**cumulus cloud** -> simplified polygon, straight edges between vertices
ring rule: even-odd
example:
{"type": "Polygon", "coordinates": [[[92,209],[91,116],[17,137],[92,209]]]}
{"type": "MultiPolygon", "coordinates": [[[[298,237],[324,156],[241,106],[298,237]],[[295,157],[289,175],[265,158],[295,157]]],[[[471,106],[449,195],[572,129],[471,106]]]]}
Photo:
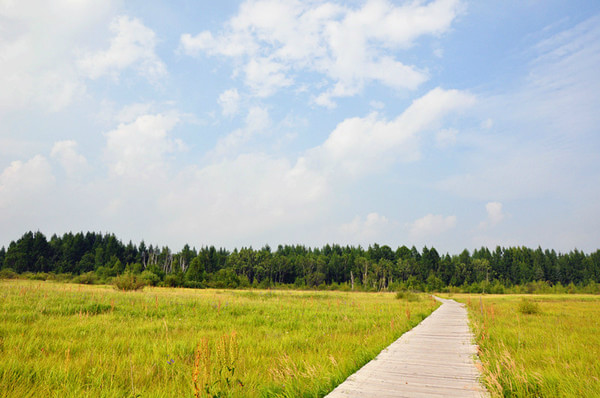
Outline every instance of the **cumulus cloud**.
{"type": "Polygon", "coordinates": [[[237,114],[239,108],[240,96],[238,90],[234,88],[235,89],[230,89],[223,92],[218,98],[218,102],[222,109],[222,114],[225,116],[231,116],[237,114]]]}
{"type": "Polygon", "coordinates": [[[166,154],[185,149],[184,144],[180,140],[169,138],[169,132],[179,121],[179,116],[172,114],[141,115],[134,122],[120,124],[116,129],[106,133],[106,158],[111,174],[118,177],[137,178],[144,180],[149,180],[164,175],[167,170],[166,154]]]}
{"type": "Polygon", "coordinates": [[[19,161],[13,161],[0,175],[0,207],[4,207],[16,202],[26,201],[29,202],[42,200],[35,194],[40,194],[46,189],[54,184],[55,179],[52,173],[50,165],[45,157],[40,155],[37,155],[25,162],[19,161]]]}
{"type": "Polygon", "coordinates": [[[246,125],[248,130],[253,132],[257,132],[268,128],[271,123],[271,121],[268,110],[266,108],[255,106],[250,109],[246,118],[246,125]]]}
{"type": "Polygon", "coordinates": [[[265,134],[272,122],[267,109],[259,106],[255,106],[250,108],[245,119],[245,126],[236,130],[222,138],[218,141],[213,154],[220,155],[224,155],[229,154],[240,148],[242,144],[246,143],[252,138],[257,135],[265,134]]]}
{"type": "Polygon", "coordinates": [[[261,97],[267,97],[272,95],[281,88],[292,85],[292,80],[286,76],[286,66],[263,57],[250,60],[245,67],[246,84],[253,90],[256,96],[261,97]]]}
{"type": "Polygon", "coordinates": [[[410,224],[410,236],[414,239],[421,239],[439,235],[455,227],[457,222],[456,216],[447,216],[429,214],[417,220],[410,224]]]}
{"type": "Polygon", "coordinates": [[[453,112],[458,112],[470,106],[475,102],[475,98],[470,94],[456,90],[445,90],[436,88],[417,99],[401,114],[396,118],[390,121],[385,120],[375,112],[364,118],[359,117],[346,119],[339,124],[323,144],[308,153],[307,158],[319,168],[330,169],[354,176],[385,168],[395,161],[409,162],[419,159],[419,134],[440,125],[445,117],[453,112]]]}
{"type": "Polygon", "coordinates": [[[349,241],[361,244],[367,244],[371,242],[382,238],[382,235],[388,227],[390,223],[386,217],[374,212],[367,215],[364,219],[357,215],[351,222],[341,225],[340,230],[343,237],[348,241],[349,241]]]}
{"type": "MultiPolygon", "coordinates": [[[[466,92],[437,88],[417,99],[395,119],[389,121],[374,113],[364,118],[350,118],[340,123],[322,144],[306,151],[295,160],[256,153],[237,153],[241,145],[267,130],[271,123],[267,110],[258,106],[249,110],[244,128],[230,134],[218,143],[215,153],[228,156],[215,157],[211,164],[180,177],[186,182],[185,192],[175,188],[163,206],[187,210],[195,206],[207,209],[202,223],[195,219],[182,216],[178,222],[203,235],[202,226],[213,225],[210,231],[226,234],[227,227],[217,219],[236,220],[236,231],[242,231],[239,236],[249,236],[257,219],[261,220],[261,230],[284,228],[286,222],[318,223],[317,217],[329,208],[334,186],[343,189],[347,181],[390,166],[394,161],[411,161],[417,159],[419,150],[418,137],[425,131],[438,128],[448,115],[470,106],[476,99],[466,92]]],[[[384,216],[377,213],[371,213],[363,217],[359,217],[331,232],[363,243],[381,236],[390,227],[390,221],[384,216]]],[[[447,227],[456,221],[455,217],[442,218],[442,225],[447,227]]]]}
{"type": "Polygon", "coordinates": [[[51,152],[51,156],[59,161],[66,173],[71,177],[78,175],[87,169],[88,164],[85,157],[77,152],[77,142],[70,140],[56,142],[54,145],[51,152]]]}
{"type": "MultiPolygon", "coordinates": [[[[342,226],[324,223],[340,194],[349,188],[343,177],[362,176],[377,169],[371,165],[371,158],[379,156],[385,160],[381,167],[389,166],[389,162],[415,160],[414,153],[405,149],[407,145],[418,152],[418,136],[428,129],[437,129],[446,116],[469,105],[474,99],[467,93],[436,89],[417,100],[396,118],[390,121],[377,114],[340,123],[322,144],[306,151],[297,158],[240,150],[241,144],[259,137],[273,126],[267,107],[251,107],[245,117],[244,132],[230,137],[232,146],[223,145],[225,156],[207,157],[205,163],[176,168],[172,158],[184,145],[174,137],[175,127],[182,122],[176,113],[140,114],[149,108],[142,104],[134,105],[120,116],[123,122],[105,134],[104,159],[107,163],[108,175],[95,180],[89,191],[76,184],[62,184],[53,196],[56,203],[62,201],[71,207],[78,207],[77,214],[87,214],[92,208],[99,213],[94,225],[112,230],[121,235],[139,238],[139,231],[143,230],[145,236],[169,243],[191,242],[222,242],[229,245],[263,244],[277,235],[283,240],[320,244],[335,234],[362,243],[387,237],[391,222],[379,213],[364,214],[342,226]],[[75,198],[94,196],[93,206],[85,201],[64,201],[67,189],[75,198]],[[131,220],[135,228],[123,225],[122,219],[131,220]],[[360,154],[361,145],[370,154],[365,157],[360,154]],[[290,229],[289,224],[303,227],[290,229]],[[139,201],[140,195],[144,196],[143,204],[139,201]],[[355,155],[360,158],[352,163],[355,155]]],[[[62,141],[54,144],[51,158],[73,170],[81,160],[76,142],[62,141]]]]}
{"type": "Polygon", "coordinates": [[[139,20],[125,16],[117,17],[110,25],[110,30],[114,35],[107,50],[95,51],[98,37],[104,36],[106,28],[116,8],[117,1],[109,0],[99,2],[90,0],[53,2],[37,0],[1,2],[0,7],[0,19],[2,23],[2,34],[0,38],[0,53],[3,57],[0,66],[0,112],[30,107],[39,108],[48,112],[59,112],[86,92],[86,78],[94,79],[108,74],[116,78],[122,69],[132,67],[147,78],[153,80],[166,75],[165,65],[157,56],[154,50],[156,39],[153,31],[143,25],[139,20]],[[82,52],[86,47],[88,52],[82,52]]]}
{"type": "Polygon", "coordinates": [[[138,117],[143,115],[150,114],[153,108],[154,108],[154,104],[150,103],[134,103],[125,106],[117,112],[113,119],[119,123],[129,123],[135,121],[138,117]]]}
{"type": "MultiPolygon", "coordinates": [[[[266,239],[272,239],[273,233],[282,230],[281,240],[289,239],[293,232],[286,226],[302,224],[307,226],[319,221],[329,205],[328,198],[328,188],[318,176],[312,176],[310,171],[302,171],[292,165],[286,158],[269,156],[264,154],[249,153],[219,160],[203,167],[193,167],[180,174],[173,181],[165,183],[170,189],[159,198],[158,213],[167,215],[162,226],[168,233],[180,234],[182,230],[199,241],[228,241],[239,245],[264,244],[266,239]]],[[[306,240],[306,230],[302,230],[297,237],[306,240]]]]}
{"type": "Polygon", "coordinates": [[[498,202],[488,202],[485,207],[487,215],[487,219],[480,224],[480,228],[492,227],[498,224],[505,218],[505,214],[503,212],[503,207],[502,203],[498,202]]]}
{"type": "Polygon", "coordinates": [[[64,108],[85,91],[85,86],[77,71],[73,49],[80,47],[94,29],[103,25],[108,18],[114,6],[114,2],[109,0],[100,2],[89,0],[73,2],[52,2],[40,0],[12,1],[0,3],[0,18],[1,22],[0,51],[2,58],[0,66],[0,112],[34,106],[50,112],[55,112],[64,108]]]}
{"type": "Polygon", "coordinates": [[[228,21],[221,32],[215,35],[207,30],[194,36],[188,33],[182,35],[180,41],[181,49],[188,55],[206,54],[233,57],[240,60],[246,84],[259,96],[268,96],[280,89],[294,84],[294,72],[305,71],[320,73],[330,81],[328,87],[314,98],[315,103],[329,107],[335,106],[334,98],[356,95],[370,82],[376,82],[395,89],[414,89],[429,78],[427,72],[413,65],[408,65],[397,59],[397,50],[410,48],[419,37],[427,35],[439,35],[447,31],[461,9],[460,0],[437,0],[429,3],[413,2],[398,6],[387,0],[369,0],[360,8],[347,7],[334,2],[303,2],[296,0],[248,0],[240,6],[238,14],[228,21]]]}
{"type": "Polygon", "coordinates": [[[442,129],[437,132],[435,137],[436,141],[436,145],[440,148],[446,148],[455,144],[456,142],[456,138],[458,134],[458,130],[452,128],[447,129],[442,129]]]}
{"type": "Polygon", "coordinates": [[[490,202],[485,205],[489,221],[493,225],[497,224],[503,220],[505,216],[503,213],[502,208],[503,207],[502,203],[498,202],[490,202]]]}
{"type": "Polygon", "coordinates": [[[369,104],[371,108],[378,110],[381,110],[385,108],[385,104],[384,103],[380,101],[372,100],[369,104]]]}
{"type": "Polygon", "coordinates": [[[105,75],[110,75],[116,78],[122,70],[131,67],[135,68],[140,74],[152,81],[166,75],[166,66],[155,53],[156,40],[155,33],[143,24],[140,20],[126,16],[118,16],[110,25],[110,30],[114,35],[110,42],[110,47],[106,50],[86,54],[78,62],[79,66],[88,78],[95,79],[105,75]]]}
{"type": "MultiPolygon", "coordinates": [[[[136,233],[119,223],[119,219],[135,220],[137,230],[142,229],[155,239],[169,235],[178,241],[223,242],[230,244],[262,244],[276,233],[287,241],[297,239],[318,244],[329,238],[323,231],[363,243],[385,237],[391,222],[384,216],[375,212],[358,217],[342,226],[323,225],[323,220],[334,204],[337,189],[346,190],[345,177],[363,176],[374,170],[370,160],[379,157],[386,160],[382,167],[390,166],[388,161],[415,159],[414,153],[404,148],[410,144],[412,149],[418,151],[417,136],[428,129],[438,128],[448,114],[458,111],[472,102],[473,98],[467,93],[436,89],[417,100],[396,118],[390,121],[376,114],[361,118],[351,118],[337,126],[323,143],[294,158],[240,150],[242,145],[268,132],[273,125],[268,109],[256,106],[249,109],[241,132],[232,134],[217,145],[225,156],[208,156],[206,165],[193,164],[178,169],[173,167],[172,155],[183,149],[183,144],[174,137],[174,129],[181,121],[176,113],[140,114],[151,108],[143,104],[134,104],[119,116],[123,122],[105,134],[106,142],[104,153],[108,175],[95,181],[93,196],[102,199],[93,204],[100,209],[96,223],[103,226],[120,225],[115,232],[128,236],[136,233]],[[289,229],[288,225],[304,225],[298,232],[289,229]],[[138,202],[141,187],[146,200],[142,203],[138,202]],[[360,154],[360,147],[369,152],[368,156],[360,154]]],[[[54,144],[51,156],[67,170],[74,170],[85,162],[74,141],[60,141],[54,144]]],[[[73,195],[91,195],[82,187],[65,184],[61,189],[71,189],[73,195]]],[[[37,163],[37,174],[42,176],[46,159],[41,158],[26,167],[31,168],[37,163]]],[[[88,206],[80,203],[77,215],[89,212],[88,206]]],[[[53,181],[49,166],[46,166],[47,180],[53,181]]],[[[25,163],[17,163],[14,169],[24,168],[25,163]]],[[[8,176],[16,173],[4,172],[8,176]]]]}

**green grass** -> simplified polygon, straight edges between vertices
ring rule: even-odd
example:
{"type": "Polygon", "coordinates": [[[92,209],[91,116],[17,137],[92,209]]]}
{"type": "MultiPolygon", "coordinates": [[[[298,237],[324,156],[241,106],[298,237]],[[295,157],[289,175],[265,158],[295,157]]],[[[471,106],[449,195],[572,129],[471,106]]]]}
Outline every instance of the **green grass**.
{"type": "Polygon", "coordinates": [[[0,282],[0,396],[17,397],[109,397],[116,396],[183,397],[187,396],[284,397],[318,397],[324,395],[372,358],[381,350],[428,315],[438,305],[426,297],[414,302],[396,298],[393,293],[206,290],[147,288],[140,292],[117,291],[112,287],[15,280],[0,282]]]}
{"type": "Polygon", "coordinates": [[[455,295],[455,299],[467,303],[480,353],[485,383],[493,396],[516,397],[600,397],[600,296],[586,295],[538,295],[482,296],[474,295],[455,295]]]}

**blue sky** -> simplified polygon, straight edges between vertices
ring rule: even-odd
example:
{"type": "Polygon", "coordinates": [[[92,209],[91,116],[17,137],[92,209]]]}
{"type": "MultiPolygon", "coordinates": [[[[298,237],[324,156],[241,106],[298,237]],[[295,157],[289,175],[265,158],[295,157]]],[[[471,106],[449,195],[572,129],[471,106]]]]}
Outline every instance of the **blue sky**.
{"type": "Polygon", "coordinates": [[[6,245],[28,230],[39,230],[48,235],[70,231],[112,232],[127,241],[167,244],[177,251],[185,244],[233,247],[291,244],[318,246],[328,243],[432,246],[453,253],[482,246],[510,245],[591,251],[599,248],[600,228],[600,3],[593,1],[320,1],[268,0],[211,2],[203,1],[29,1],[0,1],[0,245],[6,245]]]}

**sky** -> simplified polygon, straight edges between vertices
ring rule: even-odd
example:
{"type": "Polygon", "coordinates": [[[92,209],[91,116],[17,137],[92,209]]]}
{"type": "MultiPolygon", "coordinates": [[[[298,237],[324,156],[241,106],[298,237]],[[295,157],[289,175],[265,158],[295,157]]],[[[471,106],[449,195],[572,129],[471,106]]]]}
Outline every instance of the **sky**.
{"type": "Polygon", "coordinates": [[[0,247],[32,230],[48,235],[84,231],[111,232],[126,242],[166,245],[178,252],[184,245],[232,248],[301,244],[314,247],[326,244],[434,247],[439,251],[454,254],[480,247],[521,246],[590,252],[600,249],[600,3],[596,0],[422,1],[359,0],[258,0],[236,1],[0,0],[0,247]]]}

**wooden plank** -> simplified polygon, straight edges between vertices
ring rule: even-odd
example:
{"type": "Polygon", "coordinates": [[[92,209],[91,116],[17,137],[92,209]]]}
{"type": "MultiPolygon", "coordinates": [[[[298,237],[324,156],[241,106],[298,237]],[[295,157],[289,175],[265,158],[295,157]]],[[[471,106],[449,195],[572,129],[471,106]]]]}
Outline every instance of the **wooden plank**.
{"type": "Polygon", "coordinates": [[[472,343],[473,337],[468,325],[467,312],[463,305],[452,300],[436,299],[443,303],[439,308],[412,330],[406,333],[384,350],[374,359],[333,390],[326,398],[358,398],[375,397],[379,398],[420,397],[488,397],[489,395],[479,381],[480,374],[474,363],[478,348],[472,343]]]}

